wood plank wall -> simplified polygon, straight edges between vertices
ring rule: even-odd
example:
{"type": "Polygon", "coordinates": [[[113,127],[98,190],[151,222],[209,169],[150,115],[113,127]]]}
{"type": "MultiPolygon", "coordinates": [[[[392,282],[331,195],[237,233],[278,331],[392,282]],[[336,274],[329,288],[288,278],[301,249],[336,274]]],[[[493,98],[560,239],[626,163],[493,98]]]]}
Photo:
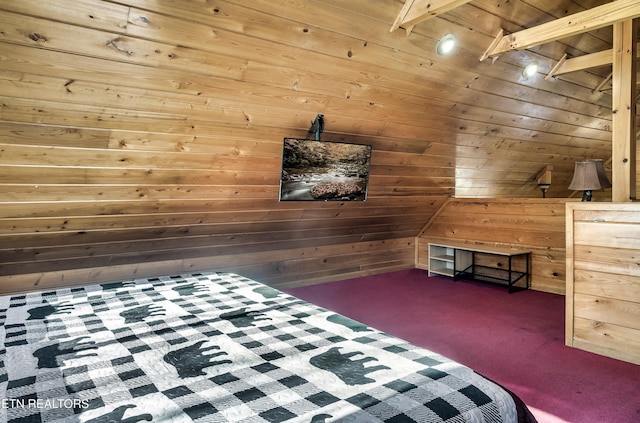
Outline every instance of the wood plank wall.
{"type": "MultiPolygon", "coordinates": [[[[577,200],[561,199],[456,199],[448,200],[421,232],[416,241],[416,261],[419,268],[428,269],[428,244],[430,239],[445,239],[469,244],[519,248],[531,250],[531,289],[554,293],[565,294],[565,204],[577,200]]],[[[486,264],[497,266],[498,262],[486,264]]]]}
{"type": "MultiPolygon", "coordinates": [[[[287,41],[271,31],[291,27],[292,21],[223,0],[217,8],[195,2],[113,2],[90,0],[43,2],[32,0],[10,0],[0,3],[0,237],[0,293],[204,269],[231,270],[279,287],[410,268],[414,265],[414,239],[424,222],[454,190],[454,169],[446,157],[455,146],[383,135],[380,114],[362,120],[346,113],[327,116],[323,139],[371,144],[373,148],[369,197],[365,203],[334,202],[320,203],[278,202],[283,136],[310,137],[308,130],[317,113],[331,110],[330,102],[350,104],[334,110],[352,110],[359,101],[344,96],[358,87],[351,77],[371,71],[370,63],[355,64],[338,49],[342,58],[290,46],[298,41],[292,32],[287,41]],[[336,68],[345,68],[343,77],[334,76],[336,68]]],[[[392,96],[389,91],[379,90],[381,98],[392,96]]],[[[340,44],[351,42],[351,37],[342,36],[340,44]]],[[[373,110],[367,101],[360,110],[373,110]]]]}
{"type": "MultiPolygon", "coordinates": [[[[611,149],[610,97],[592,91],[604,78],[590,70],[546,81],[542,77],[522,81],[521,66],[530,53],[507,54],[493,65],[477,60],[501,27],[511,31],[590,7],[591,0],[572,1],[564,8],[546,0],[504,3],[472,2],[416,28],[409,37],[401,31],[388,31],[404,0],[306,0],[298,2],[219,0],[215,2],[122,0],[2,0],[0,6],[0,292],[207,268],[231,269],[279,287],[412,267],[415,236],[449,196],[538,197],[535,175],[549,163],[555,167],[549,196],[566,197],[575,159],[606,158],[611,149]],[[325,115],[324,139],[372,144],[373,152],[369,197],[366,203],[299,204],[277,202],[283,136],[307,137],[311,122],[319,112],[325,115]],[[434,48],[439,38],[452,31],[461,44],[452,56],[437,56],[434,48]]],[[[566,52],[575,56],[599,50],[612,38],[605,30],[566,42],[549,44],[532,53],[547,69],[566,52]]]]}
{"type": "Polygon", "coordinates": [[[638,254],[640,250],[640,204],[634,203],[618,204],[590,203],[567,204],[566,222],[567,228],[567,249],[566,344],[578,348],[640,365],[640,275],[638,254]]]}
{"type": "MultiPolygon", "coordinates": [[[[370,196],[365,203],[278,203],[281,141],[265,142],[253,130],[237,131],[239,135],[230,135],[220,127],[221,138],[198,139],[186,149],[178,149],[182,136],[99,131],[113,145],[128,137],[127,149],[103,147],[88,148],[69,146],[76,139],[98,138],[91,130],[70,127],[5,124],[10,139],[0,146],[0,157],[4,171],[1,178],[0,289],[5,292],[201,269],[230,270],[281,287],[413,267],[414,236],[423,224],[426,215],[434,212],[446,197],[439,195],[409,194],[410,186],[401,196],[389,198],[383,175],[372,176],[370,196]],[[38,139],[46,139],[52,145],[38,145],[38,139]],[[154,145],[154,149],[144,148],[145,140],[154,145]],[[259,153],[270,148],[272,153],[259,153]]],[[[384,159],[376,145],[373,168],[384,172],[384,159]]]]}

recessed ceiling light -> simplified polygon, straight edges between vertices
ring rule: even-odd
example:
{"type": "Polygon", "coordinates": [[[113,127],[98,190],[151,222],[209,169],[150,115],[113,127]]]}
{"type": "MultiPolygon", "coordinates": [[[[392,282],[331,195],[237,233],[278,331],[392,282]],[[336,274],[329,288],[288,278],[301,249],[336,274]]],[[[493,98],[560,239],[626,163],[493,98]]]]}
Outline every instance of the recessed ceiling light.
{"type": "Polygon", "coordinates": [[[439,55],[444,55],[450,53],[454,48],[456,44],[456,37],[452,34],[447,34],[439,40],[437,45],[436,50],[439,55]]]}
{"type": "Polygon", "coordinates": [[[526,79],[532,77],[537,73],[538,69],[538,62],[534,61],[529,63],[525,66],[525,67],[522,72],[522,76],[526,79]]]}

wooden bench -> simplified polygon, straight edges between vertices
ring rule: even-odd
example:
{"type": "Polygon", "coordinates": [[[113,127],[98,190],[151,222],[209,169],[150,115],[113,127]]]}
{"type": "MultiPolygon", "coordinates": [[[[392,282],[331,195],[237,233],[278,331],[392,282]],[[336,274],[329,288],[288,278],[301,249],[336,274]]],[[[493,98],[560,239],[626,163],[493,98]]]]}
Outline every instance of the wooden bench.
{"type": "Polygon", "coordinates": [[[525,289],[530,288],[530,251],[521,249],[497,247],[482,245],[475,245],[456,242],[441,241],[428,243],[428,275],[437,274],[452,277],[453,279],[470,278],[475,280],[506,284],[510,294],[515,286],[521,279],[525,281],[525,289]],[[477,264],[476,254],[483,254],[507,258],[507,266],[502,266],[500,262],[495,267],[477,264]],[[514,260],[518,257],[523,257],[524,264],[515,267],[514,260]]]}

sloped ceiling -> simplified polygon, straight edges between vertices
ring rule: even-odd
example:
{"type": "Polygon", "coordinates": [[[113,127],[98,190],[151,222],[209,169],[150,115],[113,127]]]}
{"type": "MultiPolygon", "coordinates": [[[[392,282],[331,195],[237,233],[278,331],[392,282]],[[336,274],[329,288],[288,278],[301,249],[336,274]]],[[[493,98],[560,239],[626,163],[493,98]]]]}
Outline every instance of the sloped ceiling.
{"type": "MultiPolygon", "coordinates": [[[[359,250],[361,242],[378,242],[383,255],[386,240],[412,240],[447,197],[541,197],[535,178],[547,166],[553,167],[548,197],[567,197],[575,161],[588,158],[611,159],[611,92],[606,81],[611,65],[543,78],[563,56],[576,57],[613,47],[611,26],[501,56],[496,61],[479,59],[501,29],[509,34],[601,5],[605,1],[585,0],[470,1],[414,26],[411,32],[390,29],[404,4],[402,0],[213,0],[193,1],[7,0],[0,2],[0,267],[4,275],[110,265],[226,256],[231,264],[243,253],[260,262],[264,273],[280,274],[293,253],[308,254],[289,266],[304,269],[311,253],[321,269],[329,261],[317,246],[348,245],[337,255],[359,250]],[[310,137],[309,128],[318,113],[325,116],[323,139],[371,144],[373,148],[369,197],[364,204],[278,202],[283,137],[310,137]],[[439,39],[450,32],[460,41],[452,55],[440,56],[434,50],[439,39]],[[535,77],[522,78],[522,67],[533,59],[542,65],[535,77]]],[[[405,241],[401,258],[387,267],[411,265],[411,249],[405,241]]],[[[354,264],[352,257],[340,257],[345,266],[354,264]]],[[[379,266],[379,256],[366,265],[379,266]]]]}
{"type": "MultiPolygon", "coordinates": [[[[526,183],[535,179],[536,169],[544,169],[545,162],[553,168],[550,196],[573,196],[566,188],[571,180],[573,161],[597,157],[608,163],[611,157],[611,64],[550,77],[547,76],[561,59],[579,57],[609,49],[612,44],[612,30],[610,26],[519,51],[502,54],[495,62],[488,60],[481,63],[476,59],[484,53],[500,30],[507,34],[513,33],[593,8],[609,2],[603,1],[534,1],[472,1],[439,14],[435,17],[407,28],[408,37],[426,37],[435,40],[445,32],[452,32],[459,40],[459,49],[450,57],[435,58],[440,65],[450,68],[450,81],[465,88],[461,91],[466,98],[447,96],[452,100],[451,115],[461,122],[456,133],[456,197],[517,195],[534,196],[533,185],[526,183]],[[521,71],[531,60],[540,63],[539,74],[531,78],[522,77],[521,71]],[[468,107],[473,107],[473,112],[469,114],[468,107]]],[[[462,2],[433,2],[454,5],[462,2]]]]}
{"type": "MultiPolygon", "coordinates": [[[[610,139],[604,133],[576,131],[565,124],[584,126],[584,120],[591,121],[586,127],[606,132],[611,130],[610,115],[606,110],[597,110],[601,105],[611,109],[611,93],[612,83],[611,62],[613,58],[611,19],[638,15],[638,6],[632,2],[625,2],[619,6],[611,7],[603,1],[565,2],[534,1],[490,3],[459,0],[445,0],[430,2],[419,0],[407,0],[392,26],[392,31],[405,29],[408,36],[416,29],[420,30],[439,18],[456,25],[468,21],[470,31],[485,32],[498,27],[496,38],[488,46],[479,60],[492,59],[492,67],[499,58],[522,69],[533,61],[540,64],[539,74],[534,77],[517,76],[501,67],[505,75],[510,75],[511,81],[519,80],[521,84],[547,93],[521,91],[522,95],[507,94],[507,98],[529,101],[534,110],[520,109],[524,117],[539,117],[545,120],[529,120],[539,132],[531,135],[532,144],[558,143],[588,150],[586,156],[578,157],[568,152],[574,159],[601,158],[609,165],[611,158],[611,146],[602,145],[610,139]],[[534,43],[525,52],[508,49],[509,43],[518,40],[521,33],[533,38],[559,40],[534,43]],[[481,17],[478,21],[489,25],[480,27],[469,22],[469,16],[481,17]],[[555,94],[566,97],[565,106],[552,102],[555,94]],[[553,32],[570,31],[577,35],[553,37],[553,32]],[[560,141],[556,135],[570,135],[572,140],[560,141]],[[598,15],[595,10],[606,9],[610,16],[598,15]],[[553,31],[542,26],[563,22],[556,26],[553,31]],[[549,106],[547,115],[537,114],[549,106]],[[540,93],[547,99],[542,103],[540,93]],[[568,91],[573,84],[573,92],[568,91]]],[[[542,169],[549,179],[555,173],[555,182],[567,186],[566,169],[561,160],[562,150],[555,149],[558,155],[548,158],[548,165],[542,169]]],[[[456,196],[474,196],[473,190],[469,190],[464,178],[456,177],[456,196]]],[[[476,69],[487,77],[487,70],[467,62],[463,66],[476,69]]],[[[470,168],[458,159],[455,163],[458,177],[462,168],[470,168]]],[[[467,171],[464,175],[470,179],[478,179],[478,172],[467,171]]],[[[491,185],[497,187],[500,183],[493,178],[491,185]]],[[[528,160],[514,156],[515,161],[528,160]]],[[[500,129],[494,128],[494,134],[498,134],[500,129]]],[[[485,144],[490,150],[492,144],[485,144]]],[[[497,165],[503,171],[505,166],[497,165]]],[[[536,156],[528,156],[530,161],[536,156]]],[[[618,199],[626,196],[618,194],[618,199]]]]}
{"type": "MultiPolygon", "coordinates": [[[[72,50],[74,54],[148,66],[170,67],[182,71],[186,68],[171,64],[182,61],[193,70],[191,78],[175,77],[178,90],[196,94],[206,74],[217,78],[204,83],[212,94],[225,98],[218,90],[227,88],[230,95],[224,118],[233,124],[250,124],[257,128],[280,127],[285,135],[302,136],[318,112],[326,116],[325,138],[382,137],[415,152],[429,152],[441,158],[438,164],[455,172],[455,196],[538,196],[534,178],[547,164],[553,165],[553,183],[548,196],[569,196],[568,186],[576,159],[611,158],[611,95],[606,79],[611,71],[611,65],[561,75],[545,81],[544,77],[565,54],[570,58],[612,48],[611,26],[521,51],[504,54],[495,62],[478,60],[501,28],[509,34],[604,4],[605,0],[580,0],[472,1],[416,25],[408,36],[403,30],[389,31],[404,1],[362,0],[253,1],[249,3],[231,0],[193,4],[185,1],[167,3],[132,0],[122,3],[131,9],[121,22],[112,11],[121,7],[109,2],[80,2],[75,13],[34,6],[34,1],[11,1],[2,5],[5,10],[71,24],[125,32],[126,36],[115,36],[107,43],[108,55],[92,47],[91,33],[79,33],[76,42],[86,48],[55,44],[61,40],[31,32],[30,45],[55,50],[72,50]],[[456,36],[460,44],[451,56],[439,56],[434,52],[438,39],[449,32],[456,36]],[[540,62],[540,71],[534,78],[524,79],[520,70],[531,60],[540,62]],[[144,39],[158,43],[157,54],[145,51],[144,39]],[[178,46],[169,56],[160,51],[168,45],[178,46]],[[273,107],[269,110],[256,107],[266,101],[273,107]],[[211,57],[197,57],[201,50],[211,57]]],[[[105,67],[105,76],[114,86],[127,84],[105,67]]],[[[150,86],[138,70],[132,76],[140,90],[150,86]]],[[[146,110],[143,96],[132,106],[146,110]]],[[[52,57],[50,50],[40,56],[46,61],[52,57]]],[[[6,34],[5,41],[20,43],[6,34]]],[[[22,52],[6,52],[14,57],[22,52]]]]}

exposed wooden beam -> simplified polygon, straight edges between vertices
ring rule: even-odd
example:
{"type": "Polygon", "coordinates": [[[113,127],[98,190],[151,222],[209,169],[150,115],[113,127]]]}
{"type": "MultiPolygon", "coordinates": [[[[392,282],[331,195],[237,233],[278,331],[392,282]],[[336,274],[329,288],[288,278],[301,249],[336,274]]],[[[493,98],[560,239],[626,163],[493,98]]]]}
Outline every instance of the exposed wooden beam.
{"type": "Polygon", "coordinates": [[[408,13],[415,4],[415,0],[405,0],[405,3],[402,8],[395,20],[390,30],[392,32],[397,29],[401,27],[404,23],[404,28],[408,34],[413,30],[413,25],[407,24],[405,23],[405,19],[408,13]]]}
{"type": "MultiPolygon", "coordinates": [[[[600,92],[610,92],[612,89],[612,73],[610,73],[596,88],[592,90],[593,93],[600,92]]],[[[640,86],[640,72],[636,72],[636,87],[640,86]]],[[[636,95],[636,103],[640,103],[640,90],[636,95]]]]}
{"type": "Polygon", "coordinates": [[[418,23],[447,12],[459,6],[472,1],[470,0],[406,0],[405,4],[391,27],[390,32],[391,32],[401,27],[410,32],[413,27],[418,23]]]}
{"type": "Polygon", "coordinates": [[[637,24],[631,20],[613,24],[613,63],[612,122],[612,202],[626,202],[635,200],[636,196],[636,91],[637,47],[636,39],[637,31],[637,24]]]}
{"type": "MultiPolygon", "coordinates": [[[[504,30],[500,29],[496,36],[487,49],[484,54],[480,57],[480,61],[484,61],[488,56],[489,58],[489,53],[499,44],[501,40],[504,36],[504,30]]],[[[494,62],[497,57],[498,56],[494,56],[494,62]]]]}
{"type": "Polygon", "coordinates": [[[595,67],[612,64],[613,58],[613,49],[610,49],[569,59],[568,59],[555,71],[554,76],[595,67]]]}
{"type": "Polygon", "coordinates": [[[567,60],[567,54],[565,53],[561,59],[558,62],[550,71],[545,77],[545,81],[553,77],[557,74],[558,74],[559,69],[561,69],[566,62],[567,60]]]}
{"type": "Polygon", "coordinates": [[[520,50],[593,30],[619,22],[640,17],[640,2],[636,0],[618,0],[559,19],[514,33],[503,36],[497,43],[493,43],[486,52],[482,55],[480,60],[514,50],[520,50]]]}
{"type": "Polygon", "coordinates": [[[613,76],[613,73],[610,73],[592,92],[594,93],[603,91],[603,89],[611,80],[613,76]]]}
{"type": "MultiPolygon", "coordinates": [[[[547,77],[552,77],[558,75],[586,69],[611,64],[613,60],[613,49],[609,49],[594,53],[585,55],[565,60],[554,68],[547,77]]],[[[640,46],[639,42],[638,46],[640,46]]]]}

